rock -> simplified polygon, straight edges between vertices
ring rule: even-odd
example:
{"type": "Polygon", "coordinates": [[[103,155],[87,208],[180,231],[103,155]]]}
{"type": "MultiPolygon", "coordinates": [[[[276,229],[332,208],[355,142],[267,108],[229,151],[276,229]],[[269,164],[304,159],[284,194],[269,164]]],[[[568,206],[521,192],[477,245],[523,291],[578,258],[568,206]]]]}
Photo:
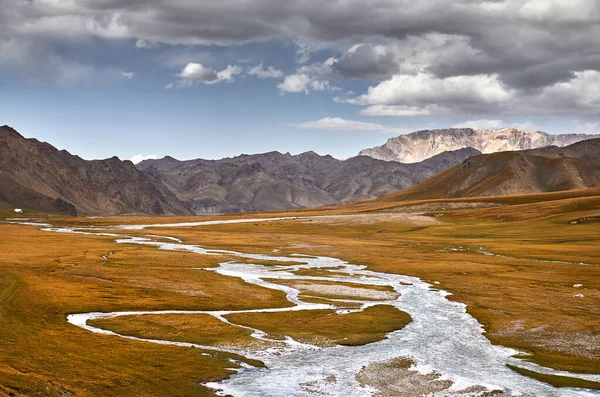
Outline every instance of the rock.
{"type": "MultiPolygon", "coordinates": [[[[470,157],[479,153],[491,153],[539,148],[553,145],[563,147],[581,141],[594,138],[597,136],[582,134],[550,134],[542,132],[527,132],[516,129],[488,130],[476,130],[468,128],[452,128],[448,129],[425,130],[390,138],[384,145],[373,148],[362,150],[359,155],[372,157],[377,159],[389,161],[398,161],[404,163],[412,163],[419,162],[443,152],[467,149],[475,152],[470,157]]],[[[468,162],[463,165],[464,169],[472,168],[474,163],[468,162]]]]}
{"type": "Polygon", "coordinates": [[[402,285],[408,286],[412,286],[414,284],[411,281],[407,280],[399,280],[399,284],[402,285]]]}
{"type": "Polygon", "coordinates": [[[21,207],[43,212],[67,214],[75,216],[78,212],[93,215],[119,215],[127,213],[158,215],[193,215],[185,203],[179,200],[155,175],[138,171],[130,161],[121,161],[115,157],[104,160],[85,160],[64,150],[59,150],[49,144],[33,139],[24,138],[9,127],[0,127],[0,201],[14,205],[17,213],[22,213],[21,207]]]}
{"type": "Polygon", "coordinates": [[[584,298],[584,295],[582,294],[577,294],[572,297],[574,298],[584,298]]]}
{"type": "Polygon", "coordinates": [[[240,156],[218,160],[206,160],[200,159],[180,161],[171,158],[147,160],[137,164],[138,169],[154,176],[167,185],[180,200],[189,204],[195,213],[223,213],[289,209],[336,204],[377,197],[406,188],[463,161],[479,151],[464,150],[445,152],[424,161],[409,165],[379,160],[364,156],[353,157],[345,160],[338,160],[328,155],[322,156],[310,151],[293,156],[276,152],[240,156]]]}
{"type": "Polygon", "coordinates": [[[574,283],[573,288],[581,288],[584,286],[581,284],[575,284],[574,283]]]}
{"type": "Polygon", "coordinates": [[[441,283],[438,281],[434,281],[433,284],[438,285],[441,283]]]}

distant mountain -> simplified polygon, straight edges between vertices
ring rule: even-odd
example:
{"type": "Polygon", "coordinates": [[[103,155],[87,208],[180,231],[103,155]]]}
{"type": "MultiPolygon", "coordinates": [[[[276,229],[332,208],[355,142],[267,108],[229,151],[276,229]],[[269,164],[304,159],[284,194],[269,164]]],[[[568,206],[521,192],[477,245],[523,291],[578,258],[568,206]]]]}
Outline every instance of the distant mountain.
{"type": "Polygon", "coordinates": [[[360,152],[372,154],[341,160],[311,152],[295,155],[273,152],[214,160],[195,160],[181,161],[171,157],[144,161],[137,165],[116,158],[88,161],[35,139],[25,139],[9,126],[0,127],[0,202],[43,211],[76,214],[111,215],[122,214],[181,215],[250,211],[281,210],[339,204],[382,196],[404,189],[397,197],[408,199],[485,196],[543,192],[600,186],[599,166],[600,140],[588,135],[552,135],[539,132],[525,133],[519,130],[479,131],[468,129],[421,131],[391,139],[381,147],[360,152]],[[407,159],[414,162],[408,163],[378,159],[373,156],[407,159]],[[493,152],[516,148],[531,149],[514,152],[500,152],[482,155],[482,151],[493,152]],[[413,160],[427,158],[419,163],[413,160]]]}
{"type": "Polygon", "coordinates": [[[157,160],[146,160],[137,165],[138,169],[155,176],[196,213],[214,213],[269,210],[278,210],[334,204],[381,196],[409,186],[463,161],[481,152],[471,148],[465,148],[460,150],[442,153],[423,162],[414,164],[404,164],[379,160],[366,156],[359,156],[341,161],[328,155],[324,156],[311,152],[294,155],[272,152],[254,155],[246,155],[218,160],[197,160],[181,161],[168,157],[157,160]]]}
{"type": "Polygon", "coordinates": [[[394,198],[400,200],[409,200],[513,195],[570,190],[595,187],[600,187],[600,139],[592,139],[561,148],[555,146],[531,150],[512,152],[504,152],[475,156],[414,186],[394,194],[394,198]]]}
{"type": "Polygon", "coordinates": [[[120,161],[117,157],[104,160],[86,161],[63,150],[59,151],[49,144],[33,139],[26,139],[9,126],[1,126],[0,131],[0,202],[10,203],[16,206],[48,212],[64,213],[73,215],[80,214],[110,215],[132,213],[158,215],[169,214],[192,214],[181,201],[152,175],[138,171],[130,161],[120,161]]]}
{"type": "Polygon", "coordinates": [[[515,129],[491,130],[476,130],[468,128],[453,128],[449,129],[425,130],[390,138],[384,145],[369,149],[362,150],[359,155],[372,157],[376,159],[406,163],[413,163],[422,161],[433,156],[447,151],[451,151],[469,147],[476,149],[485,154],[507,151],[533,149],[548,146],[554,146],[563,147],[584,140],[598,138],[598,135],[576,134],[549,134],[537,131],[527,132],[515,129]]]}

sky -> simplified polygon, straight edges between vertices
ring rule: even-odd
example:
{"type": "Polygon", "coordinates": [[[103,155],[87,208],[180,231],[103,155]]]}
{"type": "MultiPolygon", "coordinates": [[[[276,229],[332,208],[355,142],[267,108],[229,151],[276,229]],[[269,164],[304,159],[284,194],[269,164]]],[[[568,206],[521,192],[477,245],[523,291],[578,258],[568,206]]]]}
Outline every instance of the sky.
{"type": "Polygon", "coordinates": [[[169,155],[180,159],[217,158],[276,150],[293,154],[311,150],[341,158],[352,156],[362,149],[384,143],[390,137],[422,129],[461,127],[496,129],[510,127],[554,133],[600,133],[600,2],[593,0],[288,0],[0,0],[0,124],[10,125],[27,137],[34,137],[87,159],[117,157],[136,160],[169,155]]]}

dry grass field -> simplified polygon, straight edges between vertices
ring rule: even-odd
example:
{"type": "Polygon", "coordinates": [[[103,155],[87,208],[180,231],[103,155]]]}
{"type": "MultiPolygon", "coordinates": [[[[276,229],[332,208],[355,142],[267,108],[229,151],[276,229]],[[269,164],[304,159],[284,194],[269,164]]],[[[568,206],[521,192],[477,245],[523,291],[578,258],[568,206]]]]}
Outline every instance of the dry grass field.
{"type": "MultiPolygon", "coordinates": [[[[225,218],[286,216],[294,219],[275,221],[174,228],[169,226],[119,232],[134,235],[152,234],[178,237],[186,243],[250,253],[302,254],[332,256],[379,271],[419,277],[453,294],[450,298],[468,304],[468,310],[485,328],[487,337],[494,343],[523,350],[523,358],[553,368],[584,373],[600,373],[600,189],[530,196],[458,200],[436,200],[400,203],[389,197],[345,206],[281,214],[270,213],[232,216],[225,218]],[[402,215],[417,208],[429,216],[422,218],[402,215]],[[317,215],[336,215],[329,218],[305,218],[317,215]]],[[[32,226],[0,224],[0,395],[78,396],[167,395],[191,396],[212,395],[200,382],[226,377],[234,366],[226,353],[203,355],[199,349],[157,345],[94,334],[66,323],[66,314],[79,312],[133,310],[230,310],[289,306],[284,294],[196,268],[213,267],[227,258],[114,243],[114,238],[43,232],[32,226]]],[[[300,339],[320,338],[328,343],[368,343],[409,322],[402,312],[393,313],[375,306],[372,310],[337,322],[327,312],[236,314],[237,319],[271,334],[291,334],[300,339]]],[[[247,343],[249,333],[240,328],[230,328],[205,317],[183,316],[170,318],[145,316],[127,322],[125,317],[105,320],[107,327],[130,334],[208,344],[247,343]]],[[[53,217],[48,222],[53,224],[108,225],[200,221],[212,218],[138,218],[72,219],[53,217]]],[[[311,292],[311,299],[318,300],[332,296],[311,292]]],[[[560,385],[568,385],[570,380],[551,380],[560,385]]]]}

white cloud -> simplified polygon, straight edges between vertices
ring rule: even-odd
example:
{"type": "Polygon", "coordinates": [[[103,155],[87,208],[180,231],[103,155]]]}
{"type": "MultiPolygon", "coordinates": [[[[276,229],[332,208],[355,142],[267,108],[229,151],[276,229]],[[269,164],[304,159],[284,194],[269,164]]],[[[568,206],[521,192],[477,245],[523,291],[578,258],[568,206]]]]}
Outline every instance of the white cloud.
{"type": "Polygon", "coordinates": [[[206,67],[199,63],[188,63],[183,69],[177,76],[189,83],[196,82],[208,84],[216,82],[219,80],[217,73],[213,68],[206,67]]]}
{"type": "MultiPolygon", "coordinates": [[[[521,116],[542,115],[584,115],[597,114],[600,107],[600,71],[587,70],[574,73],[573,78],[552,84],[540,89],[526,92],[510,88],[500,81],[498,75],[479,75],[438,78],[429,73],[421,72],[415,75],[400,74],[369,88],[365,94],[356,96],[335,97],[334,102],[347,103],[362,106],[360,115],[377,116],[406,116],[448,114],[508,114],[521,116]]],[[[528,123],[505,123],[501,120],[484,118],[469,120],[470,125],[488,125],[492,128],[511,127],[528,130],[536,129],[536,126],[528,123]]]]}
{"type": "Polygon", "coordinates": [[[136,49],[137,48],[146,49],[152,49],[157,48],[161,45],[160,44],[152,41],[142,39],[138,39],[135,44],[136,49]]]}
{"type": "Polygon", "coordinates": [[[326,91],[330,92],[342,90],[340,88],[335,86],[330,83],[328,77],[332,75],[332,65],[335,63],[336,59],[332,57],[321,63],[315,63],[298,68],[295,74],[290,75],[285,77],[284,81],[277,86],[280,90],[280,94],[291,93],[303,93],[307,94],[311,91],[326,91]]]}
{"type": "Polygon", "coordinates": [[[525,97],[519,98],[519,101],[515,103],[516,107],[522,111],[530,114],[534,113],[543,114],[593,114],[597,115],[600,108],[600,72],[593,69],[574,73],[574,77],[568,81],[558,82],[542,89],[540,93],[535,93],[525,97]]]}
{"type": "Polygon", "coordinates": [[[262,79],[271,78],[279,78],[283,77],[283,71],[276,69],[272,66],[269,66],[265,69],[262,62],[261,64],[248,68],[247,71],[248,75],[252,75],[262,79]]]}
{"type": "Polygon", "coordinates": [[[333,85],[327,80],[316,80],[311,82],[311,86],[312,90],[317,91],[326,91],[330,92],[343,90],[341,88],[333,85]]]}
{"type": "Polygon", "coordinates": [[[434,106],[422,106],[424,107],[393,105],[372,105],[360,110],[360,115],[371,116],[421,116],[439,113],[439,110],[434,106]]]}
{"type": "Polygon", "coordinates": [[[130,160],[135,164],[137,164],[145,160],[154,159],[158,159],[158,156],[154,154],[145,155],[139,154],[135,154],[137,155],[132,156],[130,160]]]}
{"type": "Polygon", "coordinates": [[[372,131],[396,134],[401,134],[409,132],[411,131],[409,129],[393,127],[379,124],[349,120],[338,117],[333,118],[331,117],[326,117],[318,120],[306,122],[298,124],[291,124],[294,126],[301,129],[331,130],[334,131],[372,131]]]}
{"type": "Polygon", "coordinates": [[[308,94],[309,90],[308,88],[311,80],[307,75],[303,74],[295,74],[286,76],[283,82],[277,85],[281,93],[302,93],[308,94]]]}
{"type": "Polygon", "coordinates": [[[512,98],[512,93],[504,88],[496,76],[481,75],[448,77],[449,78],[437,78],[430,74],[422,72],[415,75],[396,75],[389,79],[369,88],[366,94],[345,100],[348,103],[362,105],[382,105],[400,107],[436,106],[439,110],[450,109],[458,106],[475,109],[484,104],[494,104],[501,105],[512,98]]]}
{"type": "Polygon", "coordinates": [[[531,131],[539,129],[532,123],[527,122],[525,123],[520,123],[506,122],[502,120],[496,119],[480,119],[476,120],[471,120],[459,123],[452,126],[455,128],[470,128],[478,130],[497,130],[507,128],[514,128],[525,131],[531,131]]]}
{"type": "Polygon", "coordinates": [[[132,79],[134,78],[135,74],[134,72],[128,72],[122,71],[120,74],[122,78],[131,80],[132,79]]]}
{"type": "Polygon", "coordinates": [[[587,122],[583,123],[577,123],[574,128],[574,132],[576,133],[593,134],[600,134],[600,122],[587,122]]]}
{"type": "Polygon", "coordinates": [[[227,68],[217,73],[217,77],[219,81],[233,82],[233,77],[242,73],[243,69],[239,66],[235,65],[236,66],[228,65],[227,68]]]}
{"type": "Polygon", "coordinates": [[[235,66],[229,65],[224,69],[218,72],[211,68],[198,63],[188,63],[182,70],[180,73],[175,75],[181,79],[175,84],[167,84],[166,88],[168,89],[174,87],[189,87],[195,83],[206,84],[213,84],[221,82],[232,82],[236,76],[243,72],[243,68],[236,65],[235,66]]]}

